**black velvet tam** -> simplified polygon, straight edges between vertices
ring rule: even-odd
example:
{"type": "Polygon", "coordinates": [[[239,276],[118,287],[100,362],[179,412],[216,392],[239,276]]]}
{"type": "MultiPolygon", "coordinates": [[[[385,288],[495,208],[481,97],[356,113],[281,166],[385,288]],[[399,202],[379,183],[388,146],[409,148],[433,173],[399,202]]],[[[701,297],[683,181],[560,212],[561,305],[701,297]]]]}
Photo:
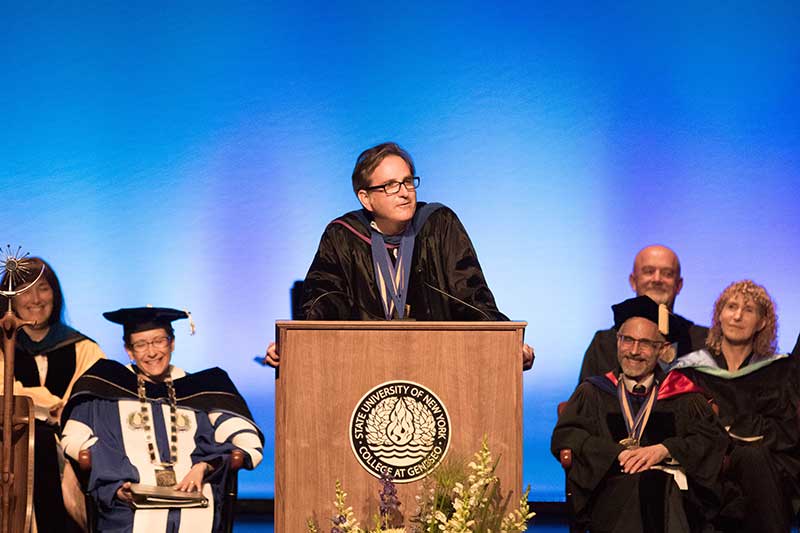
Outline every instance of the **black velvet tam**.
{"type": "Polygon", "coordinates": [[[136,308],[125,308],[110,312],[103,313],[103,316],[108,320],[115,323],[123,325],[125,335],[154,329],[163,328],[169,331],[173,321],[186,318],[190,315],[185,311],[170,308],[150,307],[140,307],[136,308]]]}
{"type": "MultiPolygon", "coordinates": [[[[638,297],[628,299],[612,306],[614,317],[615,328],[619,330],[624,322],[631,318],[636,317],[644,318],[653,322],[659,325],[659,304],[647,296],[636,296],[638,297]]],[[[692,324],[691,322],[670,312],[668,314],[668,330],[664,337],[670,342],[679,342],[689,338],[689,328],[692,324]]]]}

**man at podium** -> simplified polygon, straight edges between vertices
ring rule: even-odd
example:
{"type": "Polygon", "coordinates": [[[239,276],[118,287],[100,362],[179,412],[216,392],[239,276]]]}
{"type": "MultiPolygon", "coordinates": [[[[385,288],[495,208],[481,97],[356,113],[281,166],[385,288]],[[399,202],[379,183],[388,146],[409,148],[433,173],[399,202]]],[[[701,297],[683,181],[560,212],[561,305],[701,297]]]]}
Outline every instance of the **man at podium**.
{"type": "MultiPolygon", "coordinates": [[[[386,142],[365,150],[358,158],[352,176],[352,188],[363,208],[335,218],[325,230],[303,285],[302,316],[309,320],[382,320],[405,319],[444,321],[509,320],[498,309],[484,276],[469,236],[454,212],[442,204],[417,202],[417,188],[421,185],[411,156],[396,143],[386,142]]],[[[534,357],[532,348],[524,344],[522,352],[524,369],[530,368],[534,357]]],[[[273,342],[268,349],[265,363],[277,367],[279,358],[273,342]]]]}

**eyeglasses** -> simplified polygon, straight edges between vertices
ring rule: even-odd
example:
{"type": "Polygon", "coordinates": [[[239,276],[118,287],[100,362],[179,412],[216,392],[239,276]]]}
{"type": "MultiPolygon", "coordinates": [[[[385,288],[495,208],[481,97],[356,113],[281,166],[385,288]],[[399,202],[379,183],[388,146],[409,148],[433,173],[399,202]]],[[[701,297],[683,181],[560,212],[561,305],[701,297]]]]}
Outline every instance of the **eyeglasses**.
{"type": "Polygon", "coordinates": [[[637,343],[642,352],[647,353],[653,353],[667,343],[661,341],[646,339],[640,339],[624,335],[618,334],[617,337],[620,346],[626,349],[632,348],[637,343]]]}
{"type": "Polygon", "coordinates": [[[381,185],[366,187],[363,190],[372,191],[383,190],[384,194],[391,195],[397,194],[400,190],[401,185],[403,185],[407,191],[415,190],[419,187],[420,177],[416,176],[409,176],[401,181],[390,181],[381,185]]]}
{"type": "Polygon", "coordinates": [[[166,348],[171,340],[171,337],[167,336],[162,336],[151,340],[152,341],[146,341],[142,340],[131,344],[131,348],[134,353],[143,353],[147,350],[148,346],[152,345],[156,349],[162,349],[166,348]]]}

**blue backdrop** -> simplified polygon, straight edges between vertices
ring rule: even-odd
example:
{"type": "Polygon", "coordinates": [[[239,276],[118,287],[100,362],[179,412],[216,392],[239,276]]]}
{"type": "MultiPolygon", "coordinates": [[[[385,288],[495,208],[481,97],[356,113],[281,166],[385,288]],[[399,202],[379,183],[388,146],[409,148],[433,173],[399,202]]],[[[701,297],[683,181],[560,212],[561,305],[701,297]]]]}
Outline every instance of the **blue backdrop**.
{"type": "Polygon", "coordinates": [[[793,2],[647,2],[491,3],[487,2],[239,3],[168,2],[28,3],[0,3],[0,238],[51,260],[63,283],[72,324],[97,340],[110,357],[125,361],[118,328],[100,317],[102,311],[148,303],[192,309],[199,328],[194,338],[179,327],[175,362],[189,370],[215,365],[225,366],[245,395],[268,439],[266,461],[257,471],[241,476],[243,497],[273,497],[274,373],[251,362],[274,336],[274,320],[290,317],[288,286],[304,276],[327,221],[357,205],[348,180],[359,151],[384,140],[397,140],[414,155],[422,181],[419,198],[451,205],[467,226],[501,310],[513,318],[530,322],[526,336],[538,354],[535,369],[525,375],[524,478],[536,500],[562,499],[562,473],[547,449],[558,403],[575,388],[581,357],[595,330],[611,324],[609,305],[631,295],[626,279],[636,250],[655,241],[675,247],[682,260],[685,285],[675,310],[707,324],[714,298],[730,281],[751,277],[771,290],[780,312],[780,348],[791,349],[800,326],[798,176],[800,169],[800,4],[793,2]]]}

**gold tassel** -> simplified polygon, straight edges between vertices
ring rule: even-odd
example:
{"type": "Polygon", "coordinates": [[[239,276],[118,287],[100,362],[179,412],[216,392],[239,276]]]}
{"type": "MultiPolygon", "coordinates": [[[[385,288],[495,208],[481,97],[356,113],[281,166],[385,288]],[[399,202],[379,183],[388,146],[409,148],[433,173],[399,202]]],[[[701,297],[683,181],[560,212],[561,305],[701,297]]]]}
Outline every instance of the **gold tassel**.
{"type": "Polygon", "coordinates": [[[196,326],[191,314],[188,310],[184,309],[183,311],[185,312],[189,320],[190,331],[190,335],[194,335],[196,331],[196,326]]]}
{"type": "Polygon", "coordinates": [[[669,335],[669,311],[665,304],[659,304],[658,321],[658,328],[659,332],[665,336],[669,335]]]}

